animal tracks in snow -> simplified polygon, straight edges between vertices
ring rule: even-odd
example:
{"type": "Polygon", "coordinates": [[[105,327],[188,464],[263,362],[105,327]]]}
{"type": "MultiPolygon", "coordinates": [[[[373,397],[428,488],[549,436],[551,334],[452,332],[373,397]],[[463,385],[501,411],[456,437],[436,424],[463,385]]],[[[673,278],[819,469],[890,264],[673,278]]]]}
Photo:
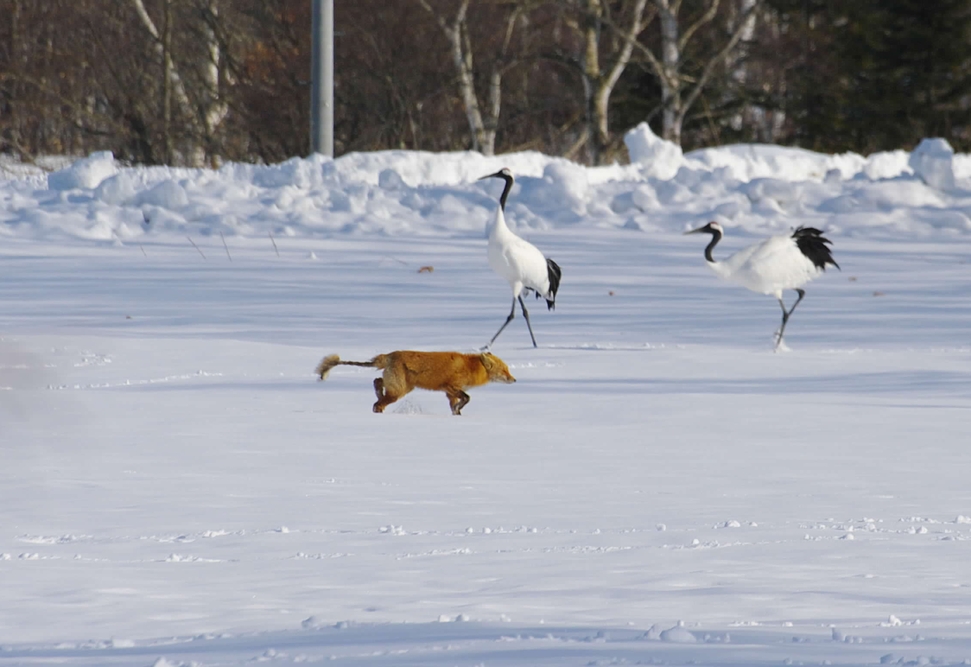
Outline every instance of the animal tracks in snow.
{"type": "Polygon", "coordinates": [[[46,374],[48,380],[56,378],[62,382],[47,382],[44,388],[57,391],[119,388],[182,382],[225,376],[221,373],[202,369],[194,371],[156,376],[117,379],[117,376],[126,374],[126,363],[119,363],[116,355],[106,352],[65,347],[61,348],[55,347],[47,350],[42,354],[38,352],[27,353],[20,351],[15,364],[8,364],[0,357],[0,369],[14,369],[21,373],[46,374]],[[93,378],[85,382],[78,381],[68,382],[62,381],[65,375],[93,378]]]}
{"type": "Polygon", "coordinates": [[[80,353],[80,360],[72,364],[76,368],[80,368],[90,366],[104,366],[112,363],[112,359],[110,355],[86,351],[80,353]]]}
{"type": "Polygon", "coordinates": [[[905,517],[889,520],[866,518],[848,521],[837,521],[830,518],[824,521],[799,525],[808,530],[803,539],[810,540],[843,539],[854,540],[856,535],[879,538],[891,535],[901,535],[930,536],[932,540],[947,541],[961,541],[971,539],[971,526],[967,516],[960,515],[950,520],[943,520],[919,517],[905,517]]]}
{"type": "Polygon", "coordinates": [[[108,388],[128,387],[159,384],[170,383],[188,380],[213,377],[222,377],[223,373],[206,372],[208,371],[200,370],[193,373],[182,374],[141,380],[127,380],[116,382],[108,382],[83,384],[77,383],[73,384],[51,385],[47,388],[55,390],[110,389],[108,388]]]}
{"type": "Polygon", "coordinates": [[[971,523],[965,515],[950,519],[906,517],[888,520],[872,518],[841,521],[832,519],[775,526],[732,519],[683,528],[662,524],[640,528],[597,529],[589,530],[543,528],[532,526],[472,526],[451,530],[408,530],[404,526],[391,524],[358,530],[316,528],[300,529],[285,527],[232,530],[212,529],[193,532],[110,537],[86,534],[46,535],[23,534],[17,537],[16,542],[32,547],[35,551],[0,558],[24,560],[74,559],[115,560],[110,553],[129,544],[150,542],[168,546],[195,546],[203,553],[173,552],[155,560],[170,562],[235,562],[239,560],[229,548],[220,558],[205,554],[206,545],[229,540],[239,544],[239,553],[247,553],[246,543],[278,536],[295,549],[281,552],[279,558],[314,560],[355,557],[354,550],[340,547],[362,539],[393,538],[392,544],[408,544],[419,548],[378,550],[397,560],[430,557],[467,556],[479,553],[497,553],[602,555],[649,550],[671,551],[740,548],[754,549],[799,541],[917,539],[946,542],[971,540],[971,523]],[[337,548],[325,552],[307,548],[324,540],[337,548]],[[735,535],[731,540],[715,536],[722,533],[735,535]],[[67,546],[72,553],[62,553],[67,546]]]}

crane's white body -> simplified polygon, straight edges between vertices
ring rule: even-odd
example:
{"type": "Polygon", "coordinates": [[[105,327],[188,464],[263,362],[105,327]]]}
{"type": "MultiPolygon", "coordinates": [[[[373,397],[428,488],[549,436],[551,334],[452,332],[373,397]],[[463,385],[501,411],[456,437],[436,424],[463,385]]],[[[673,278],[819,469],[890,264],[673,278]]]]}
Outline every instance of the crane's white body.
{"type": "Polygon", "coordinates": [[[513,294],[511,310],[506,320],[486,347],[491,345],[515,316],[515,308],[518,301],[527,324],[533,346],[537,347],[525,303],[522,298],[523,291],[532,291],[545,299],[549,310],[553,310],[562,270],[552,259],[548,259],[534,246],[511,231],[506,223],[504,215],[505,203],[515,181],[509,169],[504,168],[499,171],[481,178],[501,178],[505,183],[499,202],[495,220],[488,237],[488,260],[492,269],[509,283],[513,294]]]}
{"type": "Polygon", "coordinates": [[[488,260],[490,267],[510,284],[514,298],[518,298],[526,288],[533,290],[545,298],[549,296],[550,285],[547,259],[540,250],[511,231],[507,225],[501,206],[496,213],[496,217],[488,238],[488,260]]]}
{"type": "Polygon", "coordinates": [[[782,346],[786,325],[792,313],[805,296],[802,286],[814,278],[830,264],[839,268],[827,246],[831,242],[816,228],[799,226],[792,234],[774,236],[735,253],[723,261],[715,261],[712,251],[724,235],[720,223],[713,221],[703,227],[685,233],[689,234],[706,233],[712,234],[712,240],[704,251],[706,261],[714,273],[724,280],[737,284],[755,292],[776,297],[782,309],[782,323],[777,333],[776,350],[782,346]],[[786,310],[782,292],[787,289],[793,290],[799,295],[792,307],[786,310]]]}
{"type": "Polygon", "coordinates": [[[752,291],[781,299],[783,290],[800,288],[818,275],[821,271],[799,249],[795,241],[790,234],[771,237],[739,251],[722,261],[707,261],[708,265],[716,275],[725,280],[739,285],[752,291]]]}

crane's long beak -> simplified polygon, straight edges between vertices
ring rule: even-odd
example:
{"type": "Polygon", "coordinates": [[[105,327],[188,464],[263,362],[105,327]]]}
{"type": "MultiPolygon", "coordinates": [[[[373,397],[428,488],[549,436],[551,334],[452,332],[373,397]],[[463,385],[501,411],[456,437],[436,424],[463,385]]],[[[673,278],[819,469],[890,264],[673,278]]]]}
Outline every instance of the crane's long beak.
{"type": "Polygon", "coordinates": [[[706,227],[702,227],[696,229],[684,232],[683,235],[687,235],[705,232],[707,231],[706,227]]]}
{"type": "Polygon", "coordinates": [[[480,177],[480,178],[476,180],[482,180],[486,178],[497,177],[502,177],[502,172],[500,169],[500,171],[480,177]]]}

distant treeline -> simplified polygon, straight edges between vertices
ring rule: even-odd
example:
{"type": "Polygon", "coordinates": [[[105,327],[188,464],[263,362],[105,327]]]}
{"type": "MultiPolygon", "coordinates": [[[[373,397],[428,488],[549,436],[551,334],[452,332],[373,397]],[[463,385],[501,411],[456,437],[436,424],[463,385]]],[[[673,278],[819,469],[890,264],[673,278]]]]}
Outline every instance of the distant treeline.
{"type": "MultiPolygon", "coordinates": [[[[830,152],[908,149],[927,136],[945,137],[958,151],[971,151],[971,0],[335,0],[336,28],[335,152],[389,149],[509,151],[533,149],[591,164],[625,160],[622,132],[646,119],[656,132],[688,149],[739,142],[774,143],[830,152]]],[[[308,154],[311,0],[0,0],[0,151],[26,159],[43,154],[79,154],[108,149],[120,159],[143,164],[214,165],[226,160],[273,162],[308,154]]]]}

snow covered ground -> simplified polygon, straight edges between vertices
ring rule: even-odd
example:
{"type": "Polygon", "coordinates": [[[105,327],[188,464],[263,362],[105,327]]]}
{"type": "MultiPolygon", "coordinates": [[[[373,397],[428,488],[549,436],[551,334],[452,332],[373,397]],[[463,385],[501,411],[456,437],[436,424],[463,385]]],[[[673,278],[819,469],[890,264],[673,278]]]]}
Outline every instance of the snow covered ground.
{"type": "Polygon", "coordinates": [[[913,154],[824,156],[773,147],[743,146],[682,154],[639,129],[627,137],[634,163],[591,170],[536,154],[486,157],[395,152],[203,171],[124,167],[99,154],[51,174],[8,164],[0,197],[0,665],[225,665],[325,662],[356,667],[566,665],[960,664],[971,660],[971,314],[967,306],[971,233],[971,162],[931,141],[913,154]],[[557,310],[530,309],[539,347],[533,350],[521,317],[509,325],[492,350],[508,362],[519,382],[475,388],[461,418],[451,417],[444,394],[417,392],[374,416],[371,369],[340,367],[322,384],[311,373],[324,353],[359,360],[397,348],[477,350],[508,314],[509,287],[487,268],[483,230],[493,213],[500,183],[474,180],[505,165],[521,176],[506,211],[510,223],[563,266],[557,310]],[[780,312],[773,299],[718,282],[702,260],[705,239],[680,233],[711,218],[729,229],[716,257],[802,223],[826,229],[840,266],[811,283],[787,330],[788,352],[771,352],[780,312]]]}

